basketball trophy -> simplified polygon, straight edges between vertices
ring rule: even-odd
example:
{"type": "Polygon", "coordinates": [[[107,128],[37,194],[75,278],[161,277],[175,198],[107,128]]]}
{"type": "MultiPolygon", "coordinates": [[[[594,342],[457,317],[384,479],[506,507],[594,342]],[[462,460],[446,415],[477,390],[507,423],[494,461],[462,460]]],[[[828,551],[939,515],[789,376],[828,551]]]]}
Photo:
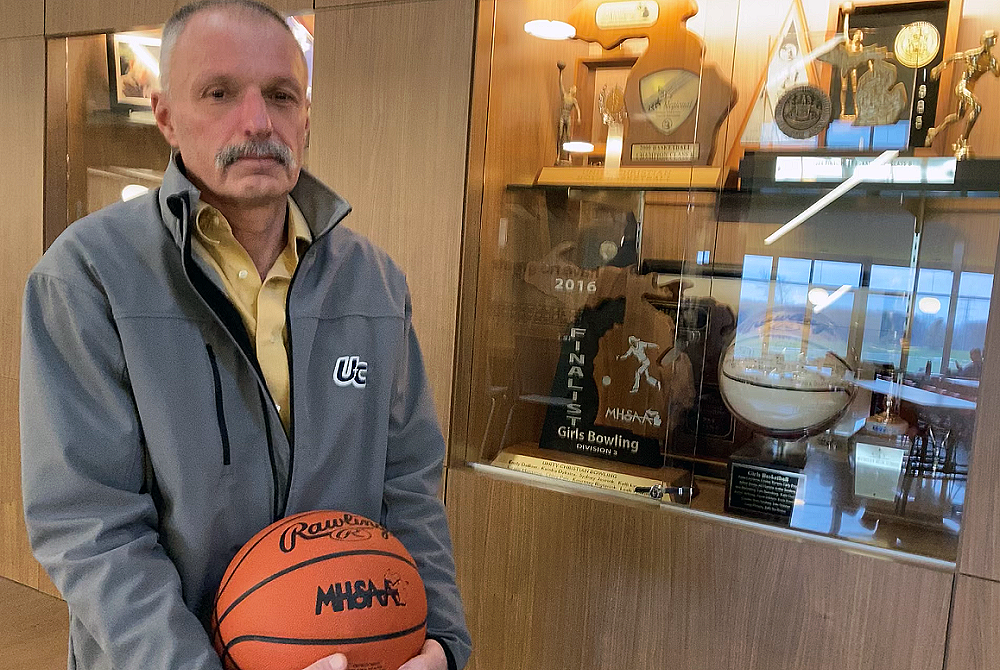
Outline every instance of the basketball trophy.
{"type": "Polygon", "coordinates": [[[572,127],[574,111],[576,118],[576,122],[581,123],[581,113],[576,96],[577,90],[576,86],[565,87],[563,81],[563,74],[566,64],[562,61],[558,61],[557,66],[559,70],[559,86],[561,103],[557,134],[557,165],[570,165],[571,163],[569,151],[565,148],[566,143],[570,142],[572,138],[572,127]]]}
{"type": "Polygon", "coordinates": [[[970,50],[954,54],[948,57],[932,69],[931,74],[932,79],[938,79],[946,66],[955,63],[964,63],[964,70],[955,90],[958,101],[957,111],[945,117],[941,124],[930,129],[926,138],[925,145],[930,146],[935,138],[944,128],[964,118],[966,125],[952,146],[956,158],[961,161],[973,156],[969,140],[973,128],[982,110],[982,105],[973,91],[977,82],[985,74],[990,73],[1000,78],[1000,68],[992,50],[996,43],[997,38],[995,30],[988,30],[983,33],[980,46],[970,50]]]}
{"type": "Polygon", "coordinates": [[[814,312],[806,322],[804,311],[776,310],[757,318],[747,320],[738,327],[735,339],[724,352],[720,368],[720,390],[725,404],[734,415],[751,426],[761,436],[733,453],[729,460],[726,499],[727,511],[790,524],[795,502],[803,498],[805,485],[806,440],[832,426],[849,407],[856,393],[852,371],[846,362],[831,350],[837,347],[838,337],[833,323],[814,312]]]}

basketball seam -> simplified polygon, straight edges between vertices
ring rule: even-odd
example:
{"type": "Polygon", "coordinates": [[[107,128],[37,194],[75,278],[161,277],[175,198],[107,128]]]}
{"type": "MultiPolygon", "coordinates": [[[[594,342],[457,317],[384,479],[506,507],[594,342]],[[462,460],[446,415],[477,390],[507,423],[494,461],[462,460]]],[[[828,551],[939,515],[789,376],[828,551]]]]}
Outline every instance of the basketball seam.
{"type": "Polygon", "coordinates": [[[757,387],[775,390],[814,393],[828,393],[832,392],[847,393],[847,389],[842,387],[822,388],[800,388],[794,387],[778,386],[756,382],[751,380],[743,379],[735,377],[731,374],[723,371],[723,375],[735,382],[746,384],[757,387]]]}
{"type": "Polygon", "coordinates": [[[215,621],[216,631],[227,615],[241,602],[258,589],[280,577],[301,568],[328,560],[347,556],[368,555],[389,557],[403,562],[416,570],[416,565],[404,557],[390,552],[378,550],[352,550],[329,554],[312,558],[308,560],[291,566],[269,576],[246,590],[232,602],[229,606],[215,621]]]}
{"type": "Polygon", "coordinates": [[[243,552],[235,566],[232,566],[232,571],[227,570],[229,574],[225,582],[221,584],[216,594],[215,604],[217,604],[224,590],[231,581],[237,570],[244,560],[249,556],[253,549],[273,533],[279,530],[283,530],[288,522],[293,521],[301,517],[315,513],[311,511],[307,511],[284,519],[276,527],[265,533],[250,547],[244,547],[236,554],[243,552]]]}
{"type": "Polygon", "coordinates": [[[239,643],[251,641],[293,645],[339,645],[360,644],[383,641],[404,637],[420,630],[426,626],[426,618],[421,623],[402,631],[371,636],[350,638],[298,638],[261,635],[245,635],[236,637],[225,646],[225,653],[229,654],[232,647],[239,643]]]}

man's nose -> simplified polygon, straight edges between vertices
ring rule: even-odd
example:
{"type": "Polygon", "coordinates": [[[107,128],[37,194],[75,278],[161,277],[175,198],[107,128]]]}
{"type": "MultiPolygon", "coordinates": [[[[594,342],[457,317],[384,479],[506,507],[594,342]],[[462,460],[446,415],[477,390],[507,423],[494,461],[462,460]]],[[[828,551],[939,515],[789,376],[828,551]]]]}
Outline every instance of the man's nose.
{"type": "Polygon", "coordinates": [[[266,101],[260,90],[250,89],[245,93],[240,107],[241,119],[244,133],[253,136],[269,136],[272,130],[272,125],[268,110],[266,101]]]}

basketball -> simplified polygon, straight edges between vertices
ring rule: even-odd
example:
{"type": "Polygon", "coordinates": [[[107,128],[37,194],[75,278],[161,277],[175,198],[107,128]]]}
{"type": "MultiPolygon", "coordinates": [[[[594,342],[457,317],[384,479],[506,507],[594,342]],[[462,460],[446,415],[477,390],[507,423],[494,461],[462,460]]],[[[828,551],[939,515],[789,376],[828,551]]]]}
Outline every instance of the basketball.
{"type": "Polygon", "coordinates": [[[339,652],[347,656],[349,670],[395,670],[419,652],[425,640],[426,596],[414,562],[402,544],[377,522],[348,512],[312,511],[285,518],[260,531],[243,546],[230,563],[217,591],[212,620],[214,646],[227,670],[301,670],[325,656],[339,652]]]}

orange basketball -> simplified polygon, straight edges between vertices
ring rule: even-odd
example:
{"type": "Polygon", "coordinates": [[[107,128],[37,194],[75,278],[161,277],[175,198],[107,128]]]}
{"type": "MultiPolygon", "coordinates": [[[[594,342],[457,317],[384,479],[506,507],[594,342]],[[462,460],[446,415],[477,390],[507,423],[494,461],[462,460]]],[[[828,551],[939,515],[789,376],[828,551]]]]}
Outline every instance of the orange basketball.
{"type": "Polygon", "coordinates": [[[323,657],[338,652],[346,654],[349,669],[394,670],[418,653],[425,640],[426,596],[413,559],[400,542],[378,523],[354,514],[332,511],[311,511],[282,519],[256,534],[233,558],[220,584],[213,612],[214,644],[227,670],[301,670],[323,657]]]}

